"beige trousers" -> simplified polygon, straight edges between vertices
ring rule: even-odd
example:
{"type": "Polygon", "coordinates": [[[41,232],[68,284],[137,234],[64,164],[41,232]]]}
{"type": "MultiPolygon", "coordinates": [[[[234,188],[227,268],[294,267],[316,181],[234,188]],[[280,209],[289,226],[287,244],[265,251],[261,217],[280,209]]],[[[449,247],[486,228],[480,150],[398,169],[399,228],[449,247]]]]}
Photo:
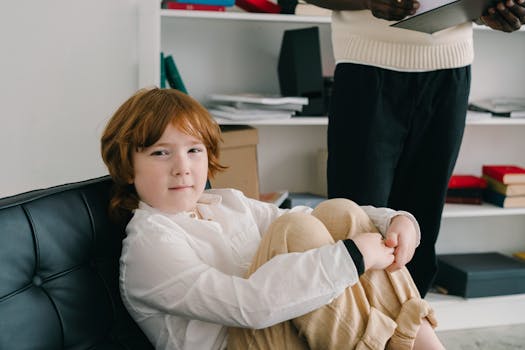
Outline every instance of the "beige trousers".
{"type": "MultiPolygon", "coordinates": [[[[437,326],[432,309],[420,296],[407,270],[404,268],[393,273],[388,273],[382,270],[368,271],[362,275],[358,283],[349,287],[329,304],[302,316],[259,330],[236,328],[229,328],[228,350],[246,350],[259,349],[264,350],[335,349],[411,349],[422,318],[427,318],[432,326],[437,326]]],[[[363,210],[352,201],[345,199],[331,199],[322,203],[309,215],[302,213],[289,213],[280,217],[270,226],[261,243],[247,276],[253,273],[256,269],[275,255],[291,252],[301,252],[340,240],[361,232],[379,232],[363,210]]]]}

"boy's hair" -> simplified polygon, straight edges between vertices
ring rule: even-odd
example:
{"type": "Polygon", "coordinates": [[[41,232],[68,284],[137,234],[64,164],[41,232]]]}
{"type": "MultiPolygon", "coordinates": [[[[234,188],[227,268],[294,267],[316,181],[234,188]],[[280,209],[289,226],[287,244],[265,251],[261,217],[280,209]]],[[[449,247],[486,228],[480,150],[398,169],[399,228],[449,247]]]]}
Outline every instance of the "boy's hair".
{"type": "Polygon", "coordinates": [[[110,214],[117,219],[122,219],[129,216],[131,211],[138,207],[139,198],[132,183],[134,176],[134,171],[132,159],[133,153],[151,145],[158,141],[170,123],[181,131],[202,141],[208,152],[208,177],[212,178],[217,172],[226,169],[219,162],[219,146],[221,139],[220,128],[203,106],[193,98],[175,89],[165,89],[153,88],[139,90],[119,107],[106,126],[101,139],[101,151],[103,159],[115,184],[114,192],[110,204],[110,214]]]}

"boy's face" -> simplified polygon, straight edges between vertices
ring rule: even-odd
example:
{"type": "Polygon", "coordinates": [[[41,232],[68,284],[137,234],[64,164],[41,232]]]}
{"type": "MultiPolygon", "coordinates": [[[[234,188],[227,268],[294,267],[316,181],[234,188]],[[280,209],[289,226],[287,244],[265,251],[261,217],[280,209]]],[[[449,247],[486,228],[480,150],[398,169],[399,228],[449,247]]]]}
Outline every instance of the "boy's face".
{"type": "Polygon", "coordinates": [[[153,145],[133,153],[134,177],[133,182],[140,199],[152,207],[168,213],[177,213],[183,211],[190,211],[195,209],[197,201],[204,190],[208,172],[208,159],[206,146],[199,139],[185,134],[169,123],[160,139],[153,145]]]}

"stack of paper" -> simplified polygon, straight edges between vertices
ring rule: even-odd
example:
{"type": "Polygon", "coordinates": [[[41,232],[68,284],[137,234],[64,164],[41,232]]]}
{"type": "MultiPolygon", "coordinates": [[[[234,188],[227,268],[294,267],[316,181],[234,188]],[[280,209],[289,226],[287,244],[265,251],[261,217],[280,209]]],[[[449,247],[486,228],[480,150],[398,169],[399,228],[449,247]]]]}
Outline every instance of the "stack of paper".
{"type": "Polygon", "coordinates": [[[291,118],[297,111],[301,111],[304,105],[308,105],[308,99],[303,97],[287,97],[248,93],[240,94],[213,94],[208,97],[212,102],[208,109],[211,114],[217,118],[240,121],[244,120],[247,121],[271,119],[284,119],[291,118]]]}

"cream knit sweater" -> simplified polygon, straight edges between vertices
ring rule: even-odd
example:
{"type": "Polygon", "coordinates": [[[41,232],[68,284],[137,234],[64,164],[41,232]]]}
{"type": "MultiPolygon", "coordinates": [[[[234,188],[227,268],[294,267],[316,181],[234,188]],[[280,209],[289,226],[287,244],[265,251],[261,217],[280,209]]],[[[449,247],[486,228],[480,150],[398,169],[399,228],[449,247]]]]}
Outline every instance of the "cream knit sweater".
{"type": "Polygon", "coordinates": [[[333,11],[332,18],[332,41],[336,63],[347,62],[370,65],[400,71],[410,71],[415,72],[462,67],[472,63],[474,56],[472,26],[471,22],[437,32],[432,35],[404,29],[390,27],[391,22],[374,17],[368,9],[362,11],[333,11]]]}

